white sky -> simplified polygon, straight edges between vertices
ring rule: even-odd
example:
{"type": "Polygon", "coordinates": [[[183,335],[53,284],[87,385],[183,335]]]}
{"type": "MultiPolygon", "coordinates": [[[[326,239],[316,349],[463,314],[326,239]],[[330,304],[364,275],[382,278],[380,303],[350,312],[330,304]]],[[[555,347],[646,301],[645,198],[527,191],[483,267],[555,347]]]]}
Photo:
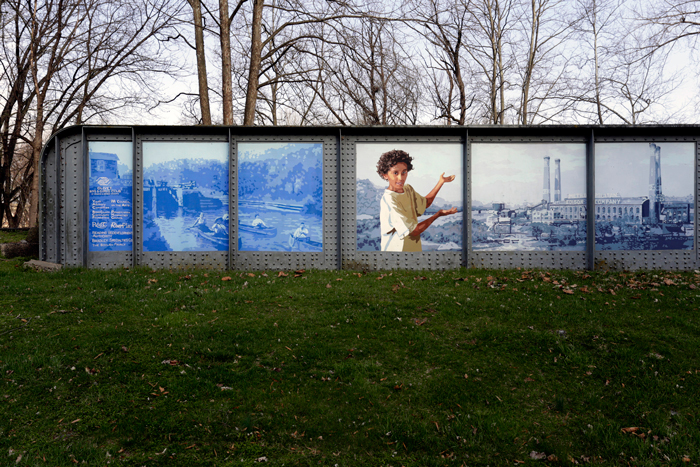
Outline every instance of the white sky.
{"type": "Polygon", "coordinates": [[[488,205],[493,202],[503,202],[511,206],[523,203],[536,204],[543,199],[544,156],[550,156],[550,194],[553,201],[554,189],[555,159],[561,159],[561,184],[562,200],[570,194],[586,193],[586,171],[585,166],[586,144],[532,143],[472,143],[472,177],[471,195],[472,199],[488,205]]]}
{"type": "Polygon", "coordinates": [[[144,170],[155,164],[182,159],[215,160],[226,163],[228,161],[229,153],[229,144],[226,142],[143,142],[143,158],[144,170]]]}
{"type": "MultiPolygon", "coordinates": [[[[648,196],[649,184],[650,157],[654,154],[648,143],[597,143],[595,152],[596,158],[596,193],[619,193],[623,196],[631,197],[648,196]]],[[[654,143],[662,149],[660,154],[661,164],[662,190],[666,196],[686,196],[694,193],[693,187],[695,152],[695,143],[654,143]]]]}
{"type": "Polygon", "coordinates": [[[420,143],[392,142],[390,143],[357,143],[357,158],[356,171],[357,179],[368,179],[376,186],[384,188],[388,187],[388,183],[381,179],[376,170],[377,163],[382,153],[395,149],[399,149],[408,153],[412,158],[413,170],[409,172],[407,182],[419,193],[424,195],[434,188],[440,176],[444,172],[445,176],[456,175],[455,181],[444,184],[437,196],[453,203],[461,204],[463,187],[462,172],[462,143],[420,143]]]}

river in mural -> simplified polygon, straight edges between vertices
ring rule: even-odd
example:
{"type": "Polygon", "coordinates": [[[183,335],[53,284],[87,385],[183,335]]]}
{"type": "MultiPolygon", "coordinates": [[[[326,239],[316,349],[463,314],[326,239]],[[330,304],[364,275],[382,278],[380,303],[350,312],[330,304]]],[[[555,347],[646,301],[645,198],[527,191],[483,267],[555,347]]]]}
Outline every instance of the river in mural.
{"type": "Polygon", "coordinates": [[[238,143],[238,234],[238,247],[240,251],[281,251],[320,252],[323,248],[323,228],[322,143],[256,143],[238,143]]]}
{"type": "Polygon", "coordinates": [[[143,251],[229,251],[228,210],[228,143],[192,142],[144,142],[143,147],[144,159],[143,192],[144,234],[143,251]]]}

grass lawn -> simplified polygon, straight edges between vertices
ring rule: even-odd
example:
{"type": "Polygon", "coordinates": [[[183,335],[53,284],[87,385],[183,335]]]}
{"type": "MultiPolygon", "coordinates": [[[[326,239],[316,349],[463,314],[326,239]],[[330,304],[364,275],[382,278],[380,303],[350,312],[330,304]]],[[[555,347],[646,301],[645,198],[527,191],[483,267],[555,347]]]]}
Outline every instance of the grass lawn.
{"type": "Polygon", "coordinates": [[[635,273],[459,270],[440,272],[283,271],[233,272],[69,269],[55,274],[24,270],[18,260],[0,260],[0,465],[40,466],[103,465],[231,466],[244,465],[412,466],[612,464],[617,465],[699,465],[700,454],[700,274],[652,271],[635,273]]]}

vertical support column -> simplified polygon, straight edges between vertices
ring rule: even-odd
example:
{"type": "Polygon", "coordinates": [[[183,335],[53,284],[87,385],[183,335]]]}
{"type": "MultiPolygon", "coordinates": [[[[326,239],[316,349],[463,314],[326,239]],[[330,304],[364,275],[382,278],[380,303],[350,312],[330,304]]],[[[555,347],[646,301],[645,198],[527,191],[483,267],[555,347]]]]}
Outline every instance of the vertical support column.
{"type": "Polygon", "coordinates": [[[471,246],[469,242],[471,235],[471,221],[470,176],[471,160],[469,152],[469,131],[467,128],[464,135],[463,152],[463,170],[462,174],[463,186],[463,196],[462,194],[463,207],[462,252],[461,263],[463,267],[469,267],[468,259],[471,246]]]}
{"type": "Polygon", "coordinates": [[[133,176],[132,183],[132,200],[133,238],[132,242],[133,254],[133,266],[138,266],[142,264],[143,246],[143,164],[142,145],[140,139],[140,134],[138,140],[136,130],[132,126],[132,141],[133,147],[132,152],[133,156],[132,167],[133,176]]]}
{"type": "Polygon", "coordinates": [[[587,238],[586,247],[587,269],[592,271],[595,267],[595,215],[595,195],[595,139],[594,130],[592,129],[587,145],[586,164],[586,179],[587,193],[586,204],[587,238]]]}
{"type": "Polygon", "coordinates": [[[82,216],[83,231],[82,242],[82,256],[81,260],[83,268],[88,266],[87,260],[88,256],[90,224],[89,209],[89,154],[87,146],[87,141],[85,131],[85,126],[81,126],[81,146],[83,173],[82,176],[82,216]]]}
{"type": "Polygon", "coordinates": [[[336,182],[337,204],[337,223],[336,227],[337,231],[337,262],[336,266],[338,270],[342,270],[343,261],[342,252],[343,252],[341,239],[342,237],[342,220],[344,213],[342,209],[342,171],[341,148],[343,137],[341,128],[339,128],[338,132],[336,148],[336,159],[337,163],[336,172],[337,177],[336,182]]]}

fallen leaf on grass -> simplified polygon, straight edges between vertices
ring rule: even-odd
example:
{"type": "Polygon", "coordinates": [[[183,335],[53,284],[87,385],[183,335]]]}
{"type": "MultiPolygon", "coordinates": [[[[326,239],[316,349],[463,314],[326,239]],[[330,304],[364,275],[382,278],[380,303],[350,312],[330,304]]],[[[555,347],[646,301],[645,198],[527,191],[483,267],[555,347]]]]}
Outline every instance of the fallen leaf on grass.
{"type": "Polygon", "coordinates": [[[326,287],[327,288],[332,288],[331,284],[327,284],[326,287]]]}
{"type": "Polygon", "coordinates": [[[637,427],[627,427],[620,430],[624,432],[625,433],[634,433],[636,432],[641,428],[637,427]]]}
{"type": "Polygon", "coordinates": [[[531,451],[529,455],[530,458],[534,460],[542,460],[546,459],[547,455],[543,452],[541,452],[531,451]]]}
{"type": "Polygon", "coordinates": [[[426,323],[428,319],[426,318],[422,320],[420,320],[417,318],[415,318],[414,321],[416,325],[421,326],[426,323]]]}
{"type": "Polygon", "coordinates": [[[568,294],[574,294],[574,291],[570,289],[562,289],[563,293],[568,294]]]}
{"type": "Polygon", "coordinates": [[[229,276],[225,276],[227,277],[222,277],[221,280],[224,281],[230,281],[233,279],[229,276]]]}

